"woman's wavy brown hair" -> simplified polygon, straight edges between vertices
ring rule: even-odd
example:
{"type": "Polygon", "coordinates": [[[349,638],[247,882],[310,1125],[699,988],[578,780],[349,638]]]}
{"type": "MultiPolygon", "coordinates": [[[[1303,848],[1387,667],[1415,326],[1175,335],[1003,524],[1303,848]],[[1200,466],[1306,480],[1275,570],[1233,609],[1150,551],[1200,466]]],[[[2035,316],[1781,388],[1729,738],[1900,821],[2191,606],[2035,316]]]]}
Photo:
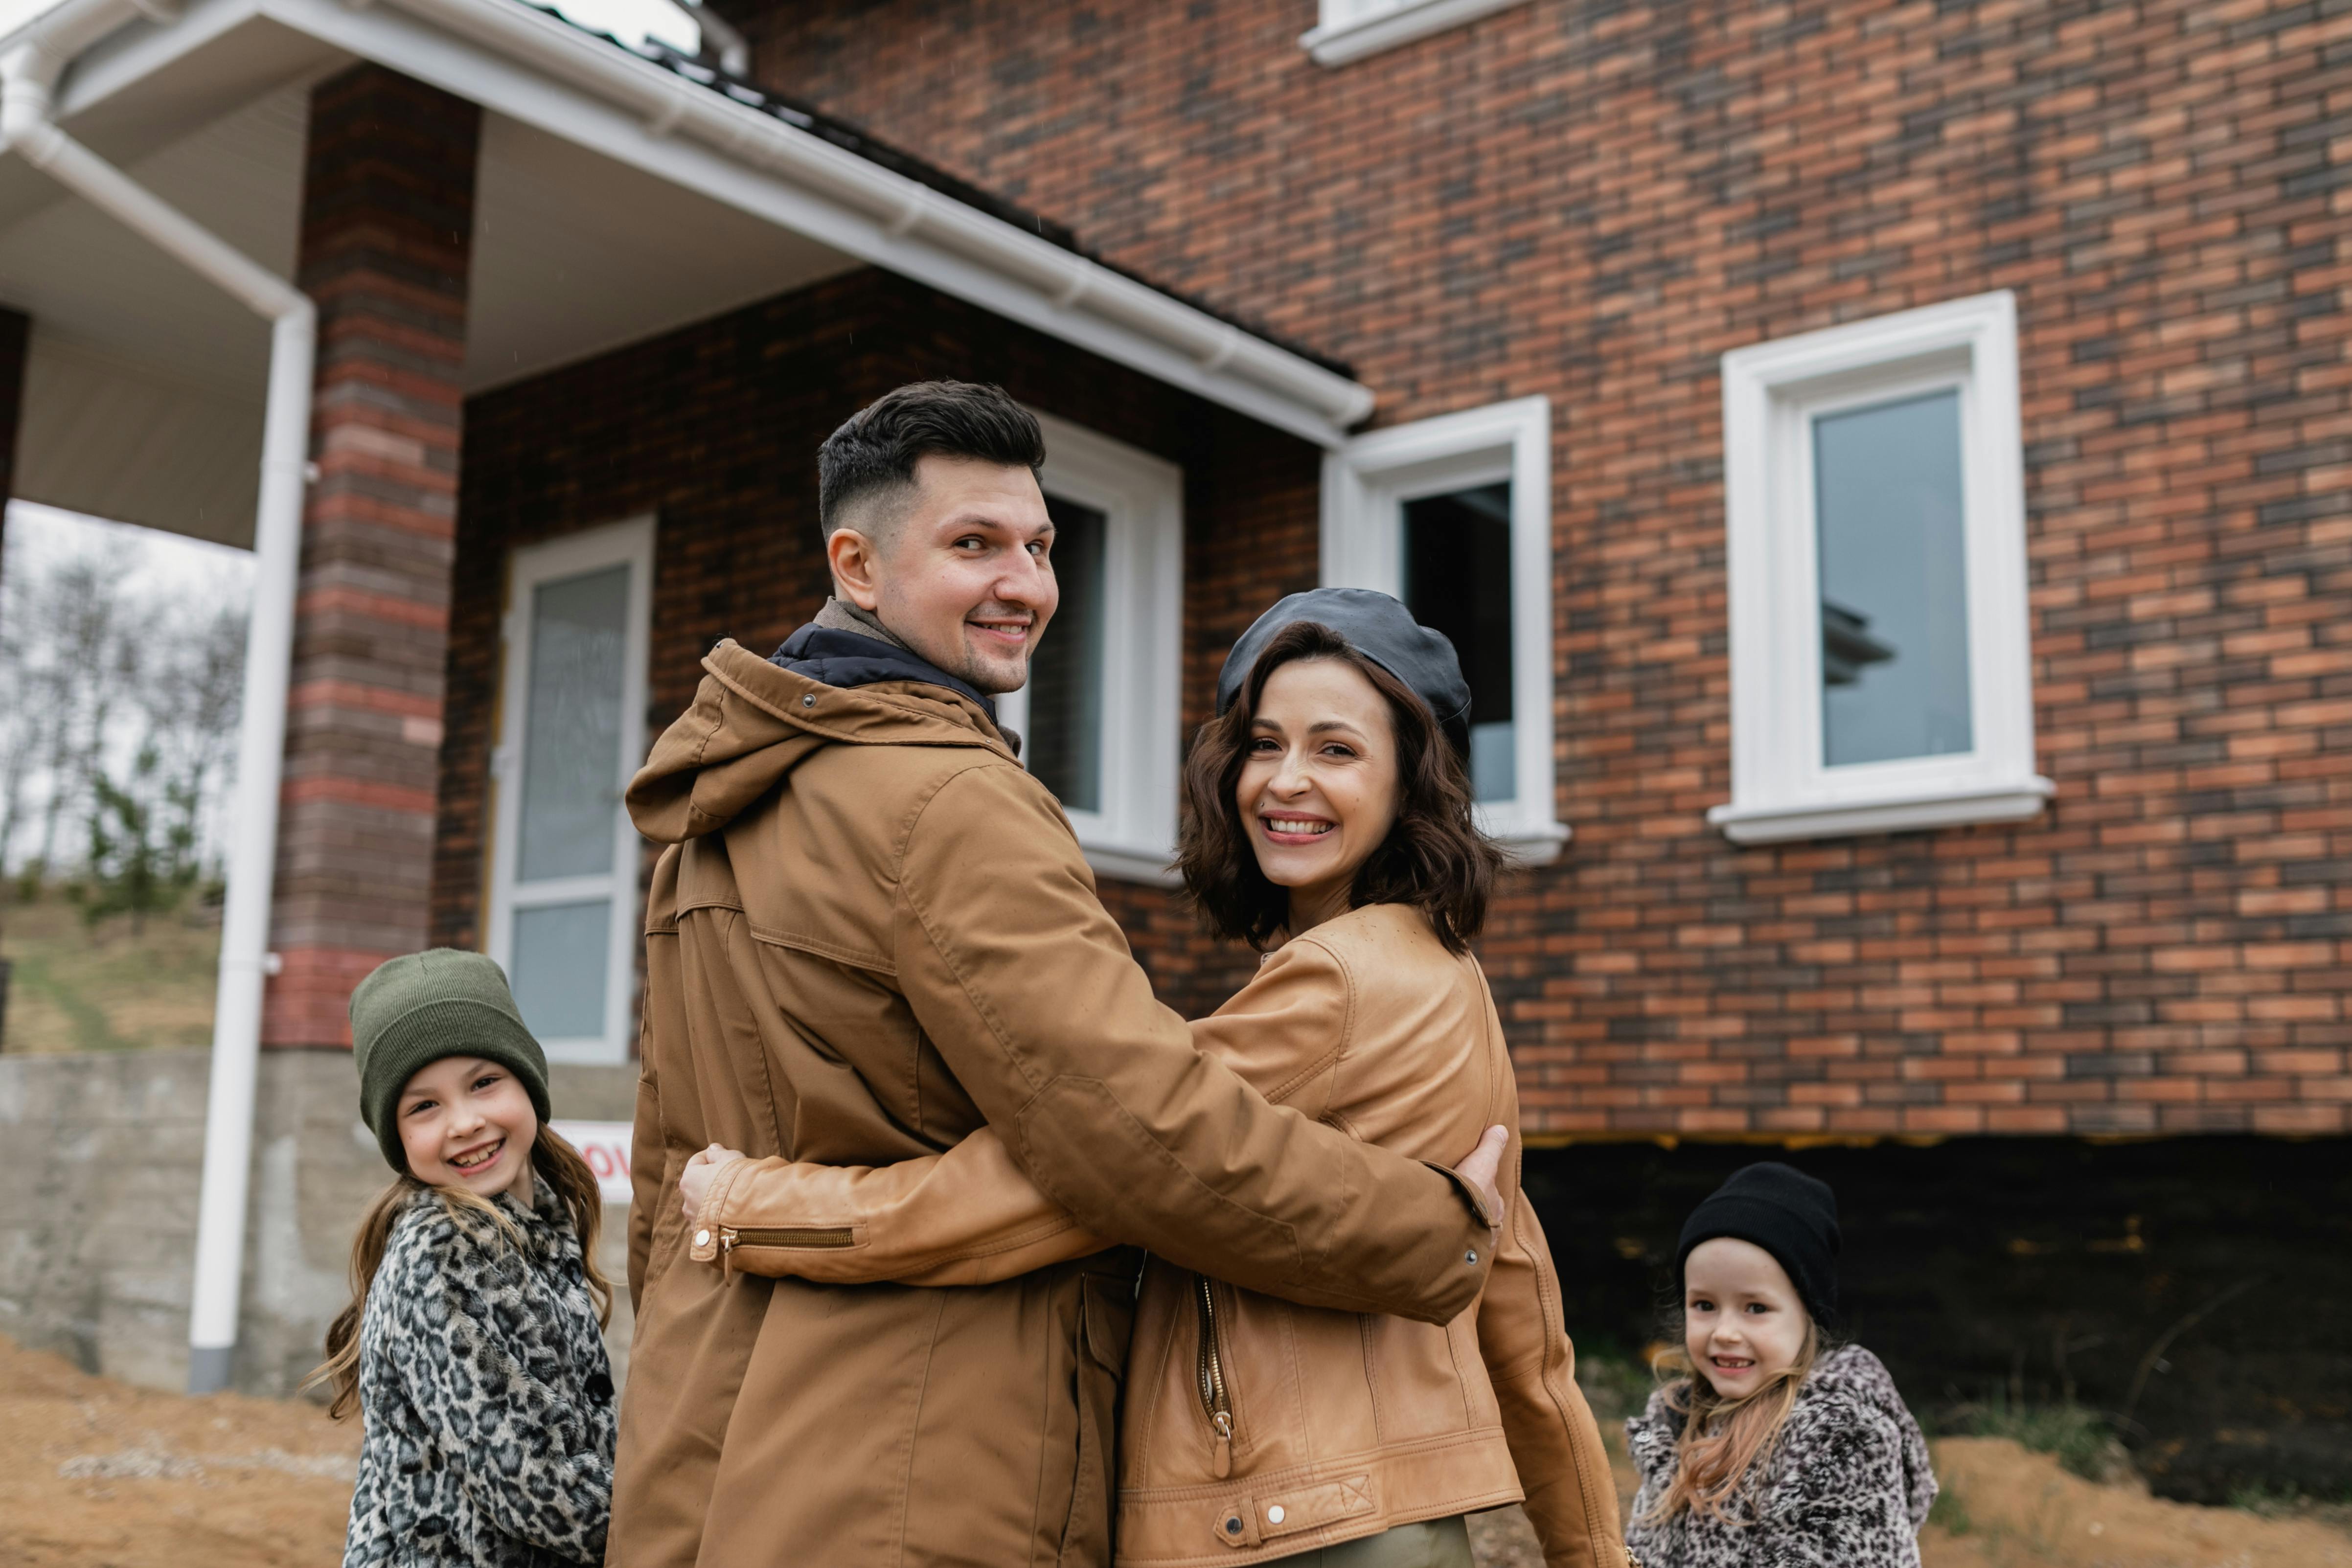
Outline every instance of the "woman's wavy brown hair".
{"type": "Polygon", "coordinates": [[[1429,707],[1394,675],[1320,623],[1301,621],[1285,628],[1267,643],[1230,709],[1198,731],[1186,764],[1177,864],[1202,923],[1212,934],[1264,949],[1288,920],[1288,891],[1267,879],[1257,863],[1235,796],[1265,685],[1276,668],[1297,659],[1327,659],[1347,664],[1362,674],[1387,701],[1397,749],[1399,796],[1396,818],[1386,838],[1359,868],[1350,892],[1351,908],[1388,903],[1413,905],[1423,913],[1440,941],[1451,951],[1463,952],[1482,927],[1496,879],[1506,863],[1502,850],[1477,827],[1465,761],[1445,737],[1429,707]]]}
{"type": "MultiPolygon", "coordinates": [[[[397,1220],[421,1194],[436,1195],[454,1219],[484,1222],[512,1244],[521,1240],[513,1220],[492,1202],[462,1186],[428,1185],[404,1171],[371,1203],[355,1235],[351,1267],[353,1299],[331,1324],[325,1341],[327,1359],[303,1380],[302,1388],[323,1385],[331,1391],[331,1416],[339,1421],[358,1408],[362,1326],[368,1296],[397,1220]]],[[[596,1260],[602,1218],[601,1185],[581,1154],[543,1122],[539,1125],[530,1159],[536,1178],[548,1183],[563,1201],[581,1247],[583,1273],[602,1323],[609,1322],[613,1292],[596,1260]]]]}

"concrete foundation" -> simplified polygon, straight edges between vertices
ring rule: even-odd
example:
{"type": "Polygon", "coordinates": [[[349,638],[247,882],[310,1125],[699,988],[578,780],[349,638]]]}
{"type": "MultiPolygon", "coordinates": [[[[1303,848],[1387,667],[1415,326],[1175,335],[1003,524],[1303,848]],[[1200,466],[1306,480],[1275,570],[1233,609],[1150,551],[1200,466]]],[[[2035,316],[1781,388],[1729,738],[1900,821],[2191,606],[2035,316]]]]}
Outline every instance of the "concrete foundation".
{"type": "MultiPolygon", "coordinates": [[[[188,1322],[209,1051],[159,1051],[102,1055],[0,1056],[0,1329],[27,1346],[60,1353],[87,1370],[143,1385],[177,1390],[187,1385],[188,1322]]],[[[389,1176],[374,1140],[358,1121],[352,1058],[345,1051],[270,1051],[261,1056],[244,1292],[231,1386],[257,1396],[288,1396],[320,1359],[326,1326],[349,1299],[349,1248],[359,1217],[389,1176]]],[[[625,1122],[634,1111],[635,1068],[555,1066],[550,1074],[558,1117],[625,1122]]],[[[625,1281],[625,1209],[608,1205],[601,1259],[617,1295],[608,1336],[618,1376],[625,1369],[630,1320],[625,1281]]]]}

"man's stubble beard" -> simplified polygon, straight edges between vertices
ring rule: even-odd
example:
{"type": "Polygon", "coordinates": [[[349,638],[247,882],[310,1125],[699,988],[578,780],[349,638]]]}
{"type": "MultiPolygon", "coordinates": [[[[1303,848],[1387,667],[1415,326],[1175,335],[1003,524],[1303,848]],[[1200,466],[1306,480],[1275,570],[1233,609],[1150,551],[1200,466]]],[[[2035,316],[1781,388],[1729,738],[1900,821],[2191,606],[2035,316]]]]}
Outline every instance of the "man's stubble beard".
{"type": "Polygon", "coordinates": [[[1020,689],[1028,680],[1030,658],[1034,652],[1034,638],[1015,671],[1009,678],[971,646],[960,625],[951,658],[932,660],[939,667],[993,698],[1020,689]]]}

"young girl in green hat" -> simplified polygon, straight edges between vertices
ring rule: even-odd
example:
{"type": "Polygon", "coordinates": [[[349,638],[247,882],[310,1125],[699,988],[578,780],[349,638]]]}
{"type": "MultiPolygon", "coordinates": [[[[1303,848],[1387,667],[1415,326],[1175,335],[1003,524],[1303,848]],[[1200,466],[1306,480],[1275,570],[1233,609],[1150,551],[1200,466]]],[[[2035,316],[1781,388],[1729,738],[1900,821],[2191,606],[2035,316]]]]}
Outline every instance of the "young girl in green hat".
{"type": "Polygon", "coordinates": [[[604,1562],[614,1440],[614,1390],[601,1334],[612,1292],[593,1261],[602,1211],[598,1184],[580,1155],[550,1128],[546,1063],[496,964],[484,955],[438,948],[390,960],[360,983],[350,1004],[363,1118],[397,1176],[362,1218],[352,1257],[354,1300],[329,1328],[326,1362],[312,1377],[331,1386],[335,1416],[362,1411],[364,1440],[345,1548],[344,1568],[527,1568],[604,1562]]]}

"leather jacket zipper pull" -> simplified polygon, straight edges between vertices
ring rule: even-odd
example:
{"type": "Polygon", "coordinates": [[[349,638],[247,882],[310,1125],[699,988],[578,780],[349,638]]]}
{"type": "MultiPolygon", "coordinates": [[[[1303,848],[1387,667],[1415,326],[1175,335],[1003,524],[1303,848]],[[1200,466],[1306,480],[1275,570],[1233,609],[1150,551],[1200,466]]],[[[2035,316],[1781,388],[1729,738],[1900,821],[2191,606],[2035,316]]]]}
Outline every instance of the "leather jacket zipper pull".
{"type": "Polygon", "coordinates": [[[1230,1413],[1221,1413],[1214,1418],[1215,1442],[1213,1451],[1213,1474],[1219,1479],[1229,1479],[1232,1469],[1233,1419],[1230,1413]]]}

